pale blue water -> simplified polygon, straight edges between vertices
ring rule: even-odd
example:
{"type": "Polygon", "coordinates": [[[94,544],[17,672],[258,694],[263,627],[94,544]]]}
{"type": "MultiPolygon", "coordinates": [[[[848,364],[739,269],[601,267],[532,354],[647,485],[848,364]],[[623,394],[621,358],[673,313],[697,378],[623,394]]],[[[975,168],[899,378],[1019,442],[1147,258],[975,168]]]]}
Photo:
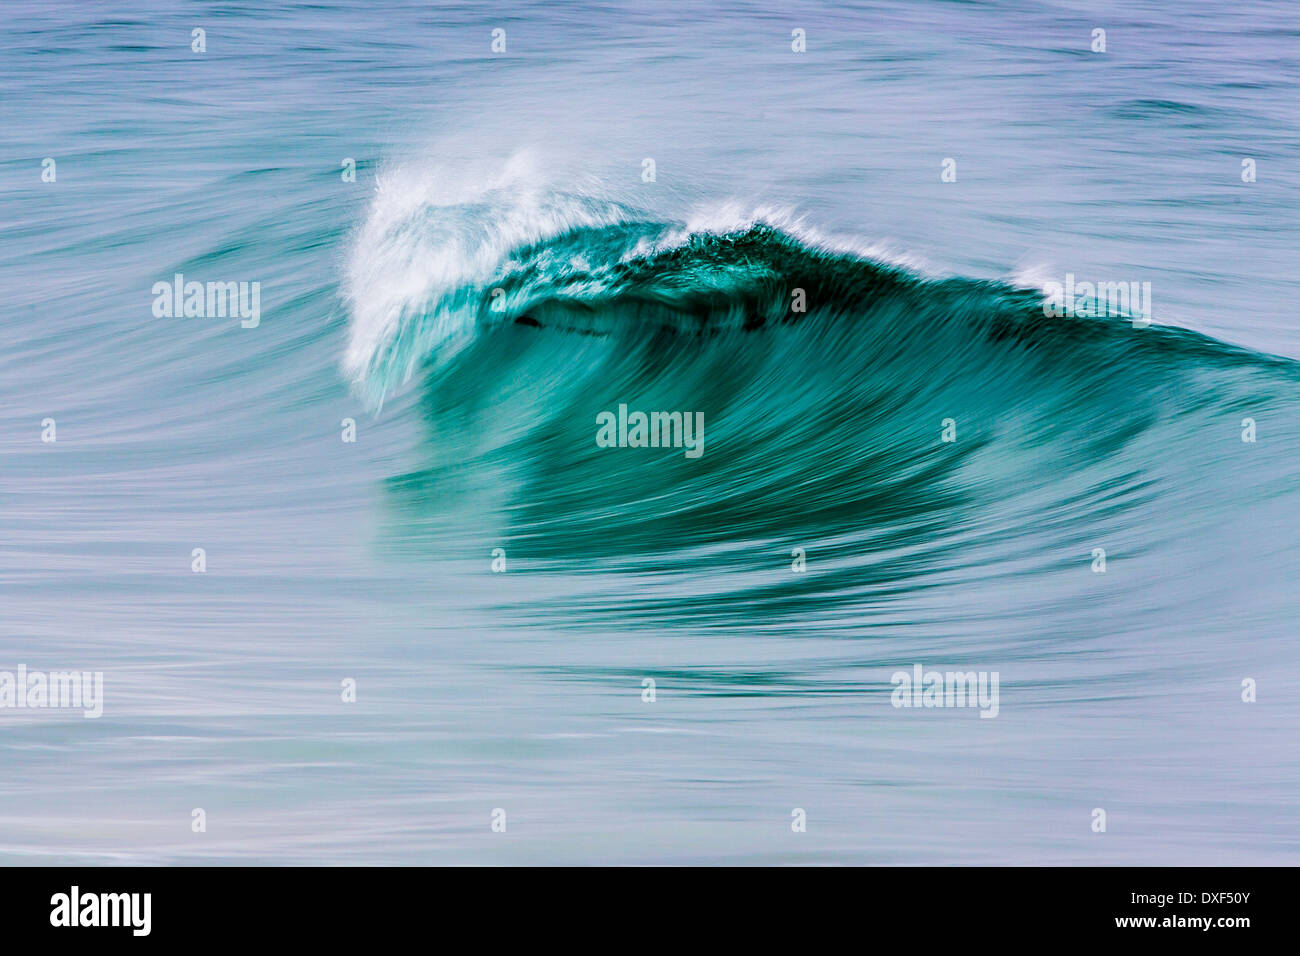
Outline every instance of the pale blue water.
{"type": "Polygon", "coordinates": [[[1298,278],[1300,32],[1293,4],[735,4],[722,11],[685,4],[8,4],[0,44],[0,302],[0,669],[103,671],[105,713],[0,708],[0,859],[10,863],[1297,863],[1297,643],[1298,278]],[[1093,281],[1150,281],[1154,322],[1232,344],[1120,323],[1052,325],[1029,292],[1068,273],[1093,281]],[[594,447],[594,412],[619,405],[704,411],[709,436],[704,456],[594,447]],[[1000,713],[891,708],[891,674],[914,665],[1000,673],[1000,713]],[[154,317],[154,282],[260,281],[261,321],[154,317]],[[542,319],[543,329],[492,323],[490,289],[507,288],[507,317],[542,319]],[[806,319],[780,323],[794,286],[812,290],[806,319]],[[958,421],[958,442],[939,443],[945,417],[958,421]]]}

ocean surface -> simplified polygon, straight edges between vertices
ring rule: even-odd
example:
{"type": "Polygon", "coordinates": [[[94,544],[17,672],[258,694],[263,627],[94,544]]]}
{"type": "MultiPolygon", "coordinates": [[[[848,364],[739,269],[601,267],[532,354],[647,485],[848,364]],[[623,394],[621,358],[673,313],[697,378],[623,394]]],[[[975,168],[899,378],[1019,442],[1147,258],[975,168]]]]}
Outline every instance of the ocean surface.
{"type": "Polygon", "coordinates": [[[1300,861],[1299,549],[1300,27],[1293,3],[436,3],[8,3],[0,36],[0,670],[102,672],[102,717],[69,708],[0,706],[0,863],[180,864],[705,863],[752,864],[1294,864],[1300,861]],[[897,708],[893,674],[923,668],[999,675],[996,718],[969,707],[897,708]],[[703,415],[700,448],[601,447],[597,420],[619,408],[703,415]],[[1149,283],[1149,315],[1045,315],[1044,291],[1067,281],[1149,283]],[[175,278],[258,284],[256,315],[172,314],[175,278]]]}

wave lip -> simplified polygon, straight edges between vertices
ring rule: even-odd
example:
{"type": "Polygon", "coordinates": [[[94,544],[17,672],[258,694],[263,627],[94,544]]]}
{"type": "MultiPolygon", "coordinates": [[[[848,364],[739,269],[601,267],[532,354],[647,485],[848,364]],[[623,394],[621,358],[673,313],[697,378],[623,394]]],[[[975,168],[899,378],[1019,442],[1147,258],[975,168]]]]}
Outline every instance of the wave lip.
{"type": "MultiPolygon", "coordinates": [[[[342,365],[346,375],[374,399],[407,382],[424,362],[444,362],[471,341],[479,324],[516,318],[536,323],[531,311],[574,308],[567,321],[621,296],[625,304],[660,305],[670,312],[683,305],[695,313],[701,300],[734,300],[728,310],[751,307],[758,287],[788,282],[777,270],[794,268],[796,259],[847,258],[875,267],[919,270],[923,264],[886,246],[822,234],[788,210],[770,206],[751,209],[732,203],[702,207],[680,221],[654,219],[614,200],[545,185],[527,155],[513,159],[499,175],[485,179],[449,176],[413,168],[398,168],[382,175],[365,221],[355,234],[342,288],[352,320],[342,365]]],[[[762,305],[765,313],[785,306],[772,302],[762,305]]]]}
{"type": "Polygon", "coordinates": [[[959,374],[972,389],[977,376],[1023,376],[1052,371],[1073,381],[1105,374],[1178,391],[1194,365],[1252,364],[1295,371],[1295,364],[1238,349],[1181,329],[1132,327],[1123,317],[1052,316],[1045,308],[1045,290],[1007,282],[938,275],[883,246],[825,236],[785,209],[717,205],[675,221],[639,214],[627,204],[578,190],[553,188],[524,153],[492,177],[471,169],[461,176],[410,166],[383,174],[366,219],[355,235],[343,287],[352,318],[342,367],[366,397],[377,404],[426,366],[442,367],[488,328],[511,323],[605,336],[670,330],[714,335],[817,319],[851,325],[865,364],[889,363],[888,387],[928,387],[959,374]]]}

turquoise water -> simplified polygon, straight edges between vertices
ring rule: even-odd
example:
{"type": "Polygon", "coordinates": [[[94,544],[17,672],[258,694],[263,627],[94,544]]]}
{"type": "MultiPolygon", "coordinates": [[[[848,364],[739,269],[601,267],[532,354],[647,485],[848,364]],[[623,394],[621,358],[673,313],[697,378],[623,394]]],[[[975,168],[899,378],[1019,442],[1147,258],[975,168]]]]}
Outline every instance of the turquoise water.
{"type": "Polygon", "coordinates": [[[3,320],[0,324],[0,669],[102,671],[104,713],[0,707],[0,859],[10,863],[1292,863],[1297,862],[1296,447],[1300,432],[1300,335],[1294,322],[1300,36],[1289,4],[881,4],[651,8],[621,3],[491,5],[10,4],[0,43],[3,320]],[[891,707],[892,674],[914,667],[999,674],[998,712],[891,707]],[[597,416],[619,408],[703,414],[704,450],[598,446],[597,416]],[[1151,326],[1131,315],[1047,317],[1043,289],[1066,278],[1150,284],[1151,326]],[[191,281],[260,283],[257,318],[157,315],[155,287],[179,273],[191,281]]]}

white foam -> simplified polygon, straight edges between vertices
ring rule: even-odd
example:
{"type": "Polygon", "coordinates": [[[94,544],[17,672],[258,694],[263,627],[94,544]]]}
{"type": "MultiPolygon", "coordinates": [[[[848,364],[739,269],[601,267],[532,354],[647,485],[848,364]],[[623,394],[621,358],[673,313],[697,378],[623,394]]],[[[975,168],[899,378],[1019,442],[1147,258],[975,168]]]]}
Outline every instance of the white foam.
{"type": "MultiPolygon", "coordinates": [[[[617,207],[550,189],[537,159],[525,150],[512,156],[497,173],[485,172],[481,166],[410,163],[382,171],[364,222],[353,236],[343,286],[352,321],[342,366],[354,380],[362,381],[399,332],[403,320],[422,313],[459,288],[484,284],[497,272],[513,250],[577,227],[606,224],[619,218],[617,207]]],[[[468,330],[469,316],[438,315],[446,327],[425,330],[435,338],[450,339],[468,330]]]]}

